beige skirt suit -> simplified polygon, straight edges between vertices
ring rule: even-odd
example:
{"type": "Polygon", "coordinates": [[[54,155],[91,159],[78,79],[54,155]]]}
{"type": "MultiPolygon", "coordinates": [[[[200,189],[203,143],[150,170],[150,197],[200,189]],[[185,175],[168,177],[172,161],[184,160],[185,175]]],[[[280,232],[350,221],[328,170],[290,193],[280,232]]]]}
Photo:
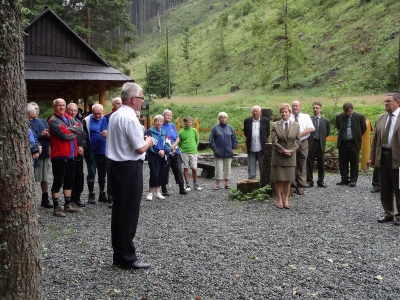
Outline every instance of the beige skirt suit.
{"type": "Polygon", "coordinates": [[[287,121],[288,125],[288,131],[287,136],[285,130],[285,121],[281,120],[273,123],[271,131],[271,137],[273,148],[271,164],[271,178],[276,181],[295,181],[296,156],[296,151],[300,144],[300,129],[299,124],[289,120],[287,121]],[[282,152],[286,149],[291,150],[293,156],[285,156],[282,152]]]}

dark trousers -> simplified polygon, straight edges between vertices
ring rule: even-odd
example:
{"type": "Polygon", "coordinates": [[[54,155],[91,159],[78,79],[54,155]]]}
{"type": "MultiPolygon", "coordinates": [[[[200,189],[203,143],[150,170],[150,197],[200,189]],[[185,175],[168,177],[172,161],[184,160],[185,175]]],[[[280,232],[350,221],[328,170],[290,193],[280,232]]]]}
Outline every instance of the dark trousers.
{"type": "Polygon", "coordinates": [[[83,192],[84,186],[84,174],[83,159],[77,160],[77,158],[74,162],[75,167],[74,174],[74,179],[72,185],[72,196],[71,194],[72,201],[77,201],[80,197],[81,193],[83,192]]]}
{"type": "Polygon", "coordinates": [[[399,169],[392,169],[392,154],[391,150],[386,150],[382,149],[381,159],[379,171],[380,178],[381,196],[381,201],[385,216],[394,216],[394,197],[396,203],[397,213],[400,214],[400,201],[399,178],[399,169]]]}
{"type": "Polygon", "coordinates": [[[376,188],[380,189],[380,178],[379,174],[380,172],[379,167],[374,167],[372,181],[372,186],[376,188]]]}
{"type": "Polygon", "coordinates": [[[156,187],[161,186],[163,179],[164,179],[167,162],[165,159],[165,157],[161,157],[157,154],[149,151],[148,153],[147,151],[147,158],[150,171],[149,186],[152,187],[156,187]]]}
{"type": "Polygon", "coordinates": [[[346,141],[342,141],[339,148],[339,164],[341,179],[346,182],[357,182],[358,177],[359,155],[359,151],[356,147],[354,140],[350,140],[346,141]],[[350,174],[349,171],[349,164],[350,166],[350,174]]]}
{"type": "Polygon", "coordinates": [[[136,232],[139,217],[139,213],[143,189],[143,161],[134,161],[116,162],[112,161],[110,168],[110,178],[113,188],[113,202],[111,222],[111,238],[112,242],[114,263],[130,265],[137,260],[134,243],[133,242],[136,232]]]}
{"type": "Polygon", "coordinates": [[[175,154],[177,155],[170,156],[172,155],[169,156],[168,161],[166,165],[164,177],[162,181],[162,185],[164,188],[167,184],[168,186],[169,178],[169,172],[171,168],[174,175],[174,176],[176,184],[183,184],[184,180],[182,172],[182,164],[181,155],[175,154]]]}
{"type": "Polygon", "coordinates": [[[107,182],[107,192],[108,200],[111,202],[113,202],[112,186],[110,178],[110,174],[111,160],[107,158],[106,164],[107,182]]]}
{"type": "Polygon", "coordinates": [[[318,167],[318,178],[317,182],[318,184],[322,184],[324,180],[324,166],[325,158],[324,153],[321,149],[321,145],[319,140],[314,139],[313,144],[309,149],[307,161],[307,182],[312,183],[313,183],[313,177],[314,163],[315,159],[317,159],[318,167]]]}
{"type": "Polygon", "coordinates": [[[306,186],[307,178],[307,169],[306,164],[307,166],[308,146],[308,140],[306,139],[299,143],[300,144],[296,152],[296,162],[295,177],[295,181],[291,183],[291,186],[298,189],[300,188],[304,188],[306,186]]]}
{"type": "Polygon", "coordinates": [[[71,190],[74,176],[74,158],[69,158],[67,159],[51,159],[52,164],[53,180],[52,188],[51,189],[52,193],[59,193],[62,186],[64,190],[71,190]]]}

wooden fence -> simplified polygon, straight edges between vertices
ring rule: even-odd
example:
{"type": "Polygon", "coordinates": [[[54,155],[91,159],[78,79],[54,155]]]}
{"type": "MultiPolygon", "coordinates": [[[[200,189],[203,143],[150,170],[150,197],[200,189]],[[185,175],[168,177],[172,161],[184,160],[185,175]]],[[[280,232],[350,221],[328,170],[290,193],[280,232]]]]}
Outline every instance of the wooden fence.
{"type": "MultiPolygon", "coordinates": [[[[367,129],[362,138],[361,158],[360,161],[362,170],[366,170],[369,167],[367,163],[369,159],[370,153],[371,141],[372,141],[371,137],[371,133],[373,129],[372,123],[367,119],[366,121],[367,129]]],[[[197,116],[194,121],[192,126],[199,132],[211,132],[211,128],[200,127],[201,121],[197,116]]],[[[178,133],[183,126],[183,121],[178,117],[175,121],[175,125],[178,133]]],[[[333,142],[337,143],[337,136],[328,136],[326,141],[333,142]]],[[[242,149],[247,154],[247,150],[245,144],[238,144],[238,148],[242,149]]],[[[245,141],[244,131],[235,131],[236,135],[243,136],[245,141]]],[[[150,115],[150,122],[149,127],[153,126],[153,119],[150,115]]]]}

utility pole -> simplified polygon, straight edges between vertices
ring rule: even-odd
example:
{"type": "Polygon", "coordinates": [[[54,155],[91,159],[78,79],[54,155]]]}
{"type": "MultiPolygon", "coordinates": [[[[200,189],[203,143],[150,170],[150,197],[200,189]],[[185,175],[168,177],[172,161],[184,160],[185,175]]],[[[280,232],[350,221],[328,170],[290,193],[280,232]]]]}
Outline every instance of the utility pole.
{"type": "Polygon", "coordinates": [[[168,32],[168,27],[166,27],[166,45],[167,63],[167,77],[168,91],[167,96],[169,100],[171,98],[170,81],[170,72],[169,55],[169,49],[168,32]]]}

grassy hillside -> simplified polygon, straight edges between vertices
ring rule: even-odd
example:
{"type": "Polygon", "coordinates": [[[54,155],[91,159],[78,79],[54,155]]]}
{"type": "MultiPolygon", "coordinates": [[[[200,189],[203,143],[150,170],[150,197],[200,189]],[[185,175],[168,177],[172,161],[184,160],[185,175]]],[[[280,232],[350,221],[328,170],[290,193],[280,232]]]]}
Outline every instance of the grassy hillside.
{"type": "Polygon", "coordinates": [[[142,85],[145,81],[145,62],[150,66],[156,62],[165,60],[166,40],[165,29],[168,25],[169,39],[169,52],[174,95],[194,95],[196,91],[200,95],[217,95],[229,93],[232,86],[238,86],[240,90],[255,95],[286,92],[311,96],[316,95],[326,95],[328,89],[340,82],[347,84],[350,89],[346,94],[358,94],[384,92],[395,88],[399,39],[400,17],[400,1],[396,0],[345,0],[229,0],[224,1],[212,0],[196,0],[183,3],[165,12],[161,17],[162,32],[160,35],[157,18],[147,21],[147,33],[142,42],[136,45],[137,57],[130,64],[133,77],[142,85]],[[185,28],[189,29],[186,39],[188,47],[188,59],[183,58],[185,39],[185,28]],[[289,82],[286,81],[285,63],[288,67],[289,82]],[[285,36],[285,24],[288,31],[285,36]],[[286,1],[288,9],[285,13],[286,1]]]}

